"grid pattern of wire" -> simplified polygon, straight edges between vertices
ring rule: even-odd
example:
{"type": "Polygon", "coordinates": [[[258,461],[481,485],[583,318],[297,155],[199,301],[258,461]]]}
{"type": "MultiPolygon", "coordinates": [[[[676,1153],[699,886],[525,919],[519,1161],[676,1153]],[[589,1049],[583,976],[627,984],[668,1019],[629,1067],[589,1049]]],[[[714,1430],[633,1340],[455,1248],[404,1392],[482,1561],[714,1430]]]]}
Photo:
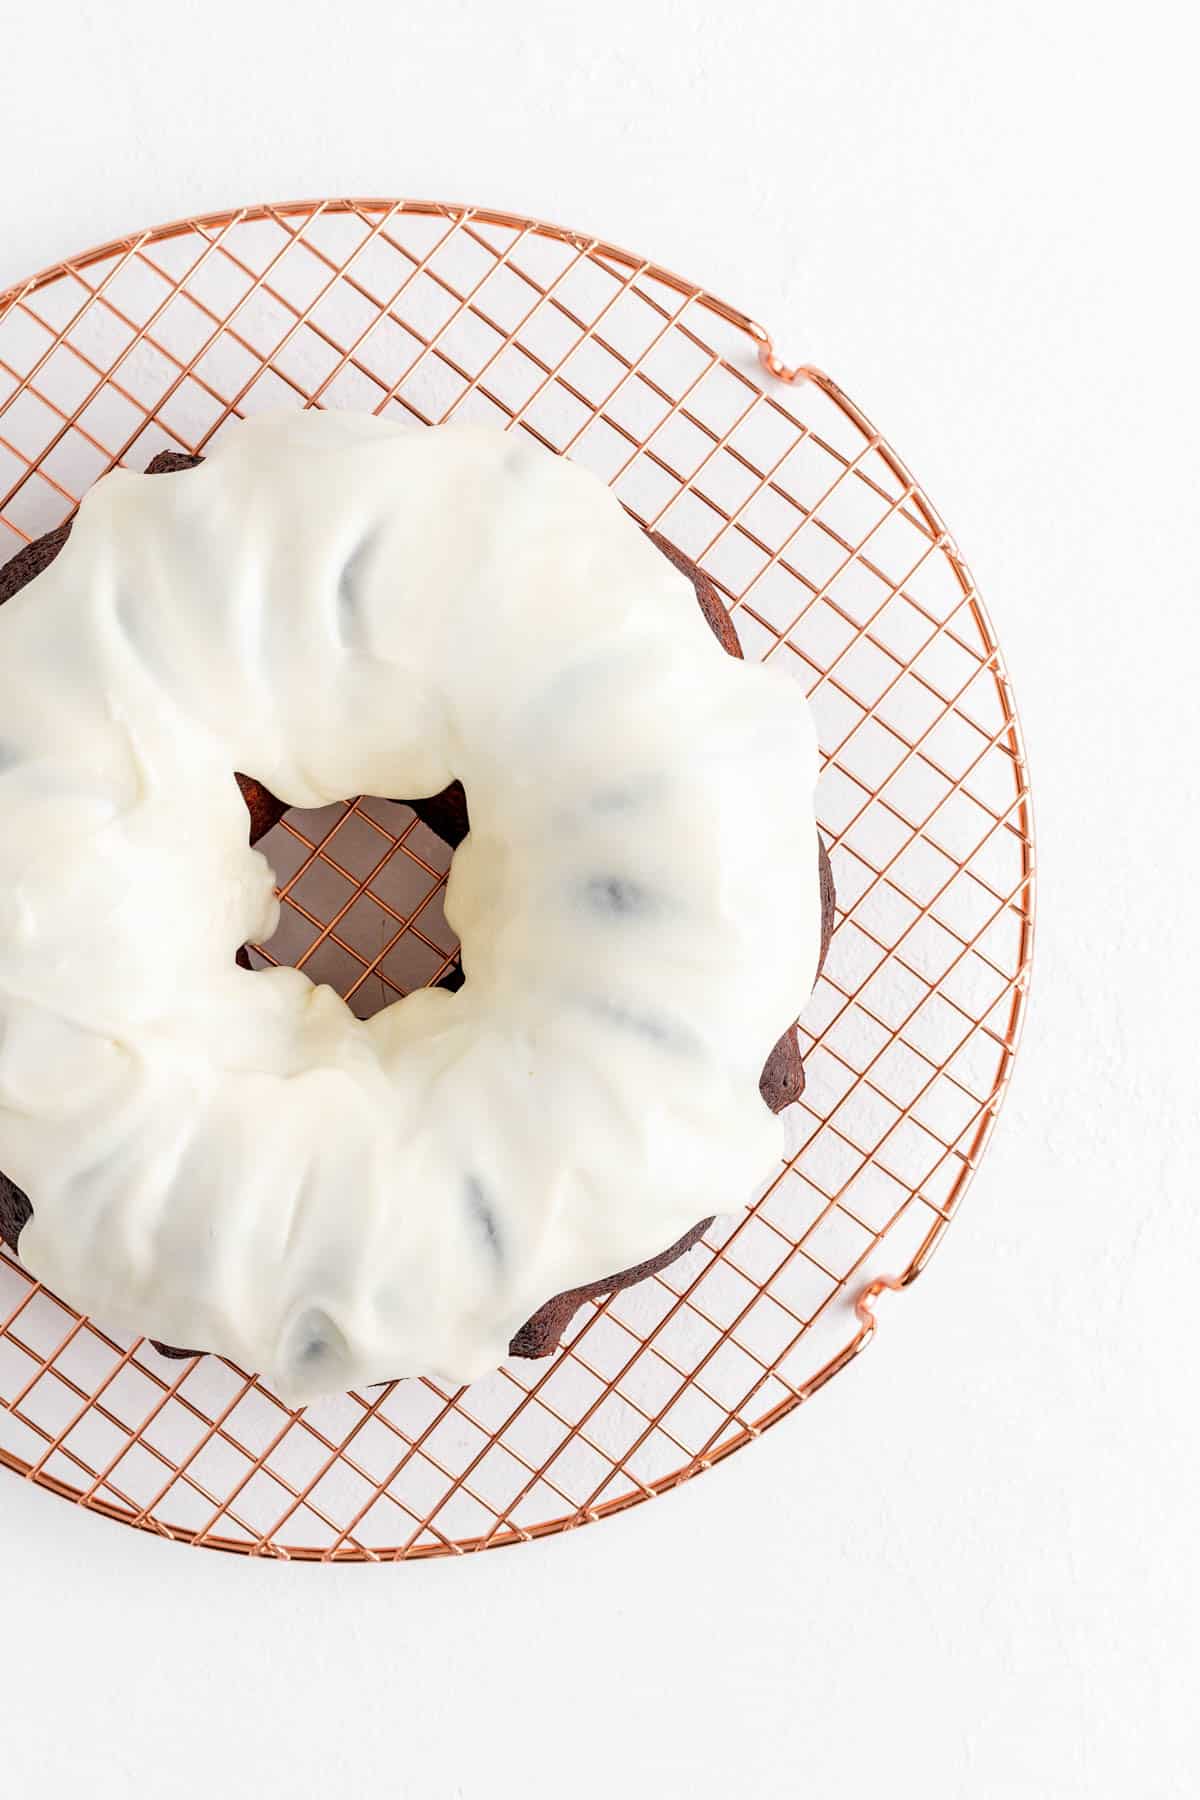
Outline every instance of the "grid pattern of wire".
{"type": "MultiPolygon", "coordinates": [[[[1012,699],[991,628],[953,541],[895,455],[833,381],[809,368],[794,386],[756,322],[659,267],[583,235],[479,209],[428,203],[344,200],[244,209],[152,230],[59,265],[0,298],[0,559],[69,516],[83,491],[118,462],[140,470],[159,449],[203,451],[235,417],[289,405],[361,408],[419,423],[470,417],[521,430],[604,475],[631,513],[699,561],[728,600],[747,656],[776,661],[811,697],[825,758],[817,809],[835,864],[839,920],[826,970],[801,1019],[807,1091],[786,1115],[787,1151],[748,1212],[721,1220],[681,1263],[581,1315],[563,1352],[544,1363],[513,1362],[459,1393],[414,1378],[292,1412],[260,1381],[213,1356],[176,1364],[77,1315],[0,1255],[0,1461],[45,1486],[123,1522],[204,1545],[286,1557],[389,1560],[510,1543],[594,1519],[671,1487],[747,1442],[814,1392],[870,1338],[874,1293],[912,1280],[946,1229],[985,1145],[1006,1085],[1021,1023],[1031,955],[1033,850],[1028,780],[1012,699]]],[[[286,818],[266,842],[284,898],[282,929],[256,956],[295,963],[338,988],[363,1015],[443,973],[456,947],[441,906],[449,852],[404,807],[369,798],[286,818]]]]}

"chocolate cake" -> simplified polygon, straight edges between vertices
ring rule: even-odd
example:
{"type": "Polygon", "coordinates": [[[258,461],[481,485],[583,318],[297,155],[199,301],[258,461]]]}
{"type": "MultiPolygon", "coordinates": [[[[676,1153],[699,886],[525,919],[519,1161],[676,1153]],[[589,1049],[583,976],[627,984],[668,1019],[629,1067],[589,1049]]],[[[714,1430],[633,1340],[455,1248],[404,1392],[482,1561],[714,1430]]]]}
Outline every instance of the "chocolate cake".
{"type": "MultiPolygon", "coordinates": [[[[694,1246],[713,1220],[706,1217],[659,1255],[612,1275],[552,1297],[517,1332],[510,1343],[510,1355],[540,1359],[556,1350],[577,1311],[587,1301],[601,1299],[664,1269],[694,1246]]],[[[648,534],[658,549],[689,579],[706,622],[728,654],[740,658],[742,653],[732,621],[711,581],[687,558],[656,531],[648,534]]],[[[803,1093],[804,1075],[796,1029],[792,1027],[783,1035],[767,1057],[760,1082],[761,1094],[772,1111],[779,1112],[803,1093]]],[[[26,545],[0,569],[0,605],[50,565],[69,536],[70,521],[26,545]]],[[[467,802],[462,785],[456,782],[431,798],[403,801],[453,850],[470,830],[467,802]]],[[[249,842],[257,842],[281,819],[288,808],[257,781],[238,772],[236,777],[250,817],[249,842]]],[[[0,1173],[0,1236],[15,1252],[21,1230],[34,1210],[28,1197],[4,1175],[0,1173]]],[[[823,966],[833,929],[835,896],[831,865],[824,845],[819,843],[821,906],[821,945],[819,966],[823,966]]],[[[147,474],[175,473],[195,467],[203,458],[163,451],[148,464],[147,474]]],[[[457,963],[438,984],[456,990],[465,979],[457,963]]],[[[187,1358],[198,1353],[155,1344],[164,1355],[187,1358]]],[[[250,966],[244,947],[238,954],[239,964],[250,966]]]]}

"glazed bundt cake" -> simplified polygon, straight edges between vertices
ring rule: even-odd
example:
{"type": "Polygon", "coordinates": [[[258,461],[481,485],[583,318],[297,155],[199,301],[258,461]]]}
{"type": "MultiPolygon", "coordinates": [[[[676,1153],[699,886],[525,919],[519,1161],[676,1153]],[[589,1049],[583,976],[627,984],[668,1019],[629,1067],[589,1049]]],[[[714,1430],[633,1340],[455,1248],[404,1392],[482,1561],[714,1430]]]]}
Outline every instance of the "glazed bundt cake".
{"type": "MultiPolygon", "coordinates": [[[[580,1306],[659,1271],[689,1250],[711,1222],[710,1214],[686,1228],[683,1235],[654,1255],[645,1256],[617,1273],[604,1274],[558,1291],[511,1332],[507,1346],[509,1354],[540,1358],[555,1349],[580,1306]]],[[[787,773],[783,785],[794,815],[801,821],[801,833],[811,832],[811,893],[795,892],[795,910],[800,917],[807,910],[816,919],[810,973],[824,961],[833,922],[833,880],[828,858],[808,814],[808,799],[803,785],[816,770],[801,762],[787,773]],[[798,795],[793,791],[798,782],[802,788],[798,795]]],[[[736,633],[716,591],[700,570],[657,533],[649,533],[649,542],[691,585],[696,603],[712,635],[730,657],[742,657],[736,633]]],[[[758,1083],[762,1099],[771,1110],[777,1113],[801,1094],[804,1078],[795,1027],[789,1025],[766,1056],[758,1083]]],[[[459,781],[452,781],[429,796],[409,799],[405,803],[456,851],[470,830],[466,792],[459,781]]],[[[72,535],[72,526],[68,524],[28,545],[0,570],[0,604],[9,600],[52,566],[72,535]]],[[[38,1192],[31,1182],[32,1198],[10,1179],[0,1175],[0,1236],[20,1254],[20,1239],[38,1213],[38,1192]]],[[[249,838],[253,845],[282,817],[289,805],[261,781],[239,771],[236,777],[250,820],[249,838]]],[[[649,895],[645,885],[628,877],[604,877],[604,896],[598,899],[587,888],[587,906],[594,910],[599,904],[620,916],[643,909],[658,909],[658,899],[649,895]]],[[[299,1363],[303,1366],[308,1361],[321,1361],[329,1355],[329,1339],[333,1339],[333,1360],[355,1379],[363,1379],[363,1373],[355,1358],[344,1355],[339,1327],[329,1328],[329,1318],[321,1308],[322,1315],[313,1328],[313,1318],[307,1322],[317,1335],[317,1354],[309,1355],[304,1346],[300,1346],[299,1363]]],[[[654,1041],[665,1029],[656,1021],[643,1021],[633,1013],[626,994],[619,1005],[602,1001],[601,1014],[606,1006],[616,1016],[607,1020],[629,1039],[654,1041]]],[[[490,1239],[500,1237],[502,1230],[495,1220],[492,1201],[480,1197],[478,1205],[471,1201],[471,1183],[477,1183],[481,1195],[492,1186],[475,1175],[468,1175],[468,1211],[475,1213],[475,1228],[487,1247],[490,1239]]],[[[201,458],[164,453],[149,464],[148,473],[173,475],[200,467],[201,458]]],[[[563,803],[561,789],[544,802],[552,830],[571,830],[576,827],[563,803]]],[[[152,658],[143,640],[139,645],[140,669],[152,668],[156,679],[162,681],[162,649],[152,658]]],[[[479,460],[487,479],[497,479],[501,489],[506,486],[507,476],[503,469],[495,470],[493,452],[479,460]]],[[[279,427],[275,426],[276,437],[266,447],[268,454],[263,461],[288,463],[288,471],[296,467],[286,454],[273,457],[269,453],[281,450],[279,427]]],[[[464,985],[464,975],[458,966],[443,977],[443,987],[455,993],[464,985]]],[[[380,563],[381,553],[378,543],[368,538],[366,555],[380,563]]],[[[613,800],[613,810],[630,810],[630,798],[618,793],[613,800]]],[[[506,499],[515,500],[517,506],[529,509],[529,500],[519,488],[514,495],[506,495],[506,499]]],[[[5,1115],[0,1108],[0,1152],[5,1149],[5,1115]]],[[[254,1157],[254,1135],[243,1146],[246,1156],[254,1157]]],[[[216,525],[204,529],[218,529],[221,524],[221,495],[218,496],[216,525]]],[[[586,669],[574,678],[583,686],[592,678],[586,669]]],[[[129,482],[136,478],[122,475],[100,485],[102,489],[114,481],[129,482]]],[[[203,1236],[211,1224],[199,1222],[192,1228],[203,1236]]],[[[172,556],[162,550],[162,544],[156,540],[150,545],[154,553],[172,556]]],[[[513,450],[506,444],[503,461],[513,464],[513,450]]],[[[166,1345],[160,1345],[168,1354],[191,1355],[191,1350],[169,1350],[166,1345]]],[[[352,608],[340,591],[340,607],[345,613],[352,608]]],[[[531,479],[535,491],[543,477],[539,469],[531,479]]],[[[228,1343],[213,1342],[211,1346],[228,1354],[228,1343]]],[[[184,535],[184,527],[175,519],[175,535],[184,535]]],[[[373,1376],[380,1380],[388,1371],[377,1367],[373,1376]]],[[[317,441],[314,451],[321,455],[327,446],[317,441]]],[[[353,1168],[346,1168],[345,1180],[354,1181],[353,1168]]],[[[552,673],[551,684],[561,681],[560,670],[552,673]]],[[[728,1196],[732,1204],[738,1204],[739,1193],[733,1192],[728,1196]]],[[[749,726],[738,724],[737,731],[753,731],[751,721],[749,726]]],[[[26,597],[31,605],[38,603],[38,593],[26,597]]],[[[655,695],[655,707],[664,704],[663,695],[655,695]]],[[[791,994],[793,1009],[803,994],[791,994]]],[[[653,1107],[653,1093],[647,1093],[646,1106],[653,1107]]],[[[230,548],[236,557],[236,538],[230,538],[230,548]]],[[[571,791],[578,793],[583,784],[577,780],[571,791]]],[[[355,556],[362,562],[363,550],[361,544],[355,556]]],[[[680,689],[686,699],[685,680],[680,680],[680,689]]],[[[311,454],[311,438],[302,454],[311,454]]],[[[409,458],[397,468],[411,468],[409,458]]],[[[245,949],[238,955],[246,968],[245,949]]],[[[408,434],[408,451],[416,434],[408,434]]],[[[480,884],[480,891],[486,899],[486,884],[480,884]]],[[[363,602],[356,596],[353,605],[358,608],[363,602]]],[[[548,460],[535,454],[539,465],[548,460]]],[[[137,641],[137,634],[130,632],[130,641],[137,641]]],[[[627,521],[623,529],[636,530],[627,521]]],[[[540,702],[542,695],[534,695],[534,702],[540,702]]],[[[92,554],[92,570],[95,566],[95,550],[92,554]]],[[[155,1327],[155,1321],[149,1318],[149,1328],[155,1327]]],[[[596,877],[587,878],[596,887],[596,877]]],[[[451,1373],[469,1373],[466,1368],[451,1373]]],[[[351,555],[348,567],[353,567],[354,559],[351,555]]],[[[404,1373],[408,1370],[392,1370],[392,1373],[404,1373]]],[[[185,521],[192,515],[185,510],[185,521]]],[[[468,960],[468,975],[473,966],[468,960]]],[[[548,777],[546,787],[553,787],[548,777]]],[[[283,448],[290,453],[291,444],[283,448]]],[[[587,707],[586,692],[582,699],[587,707]]],[[[270,916],[263,922],[270,923],[270,916]]]]}

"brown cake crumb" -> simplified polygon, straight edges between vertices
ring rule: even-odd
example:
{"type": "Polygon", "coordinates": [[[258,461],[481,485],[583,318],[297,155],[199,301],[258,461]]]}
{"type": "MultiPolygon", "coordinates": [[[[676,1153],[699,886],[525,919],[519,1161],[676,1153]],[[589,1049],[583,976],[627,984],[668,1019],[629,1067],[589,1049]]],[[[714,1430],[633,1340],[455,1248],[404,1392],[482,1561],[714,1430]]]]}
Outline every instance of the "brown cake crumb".
{"type": "Polygon", "coordinates": [[[0,1238],[15,1252],[21,1230],[32,1215],[32,1208],[27,1195],[0,1172],[0,1238]]]}

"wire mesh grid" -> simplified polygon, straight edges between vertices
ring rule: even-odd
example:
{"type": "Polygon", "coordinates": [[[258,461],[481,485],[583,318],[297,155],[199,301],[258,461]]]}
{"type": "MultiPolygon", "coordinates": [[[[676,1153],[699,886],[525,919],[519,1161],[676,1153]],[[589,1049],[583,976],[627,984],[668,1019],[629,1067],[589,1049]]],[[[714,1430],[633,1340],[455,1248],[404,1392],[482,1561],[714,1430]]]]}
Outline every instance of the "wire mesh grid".
{"type": "MultiPolygon", "coordinates": [[[[519,429],[603,475],[631,513],[699,562],[727,599],[746,655],[778,663],[810,695],[824,756],[817,806],[838,884],[838,923],[825,971],[800,1021],[808,1086],[786,1115],[786,1153],[747,1212],[721,1219],[680,1263],[580,1315],[559,1355],[536,1364],[513,1361],[459,1393],[415,1378],[291,1410],[260,1380],[213,1355],[177,1364],[74,1313],[0,1252],[0,1461],[89,1509],[169,1537],[261,1556],[388,1561],[513,1543],[600,1517],[670,1488],[745,1444],[817,1390],[870,1340],[877,1292],[910,1283],[940,1240],[981,1157],[1008,1079],[1025,1003],[1032,943],[1033,841],[1027,772],[1012,697],[988,620],[955,544],[893,451],[820,370],[784,368],[762,326],[693,285],[612,245],[534,221],[468,207],[406,201],[340,200],[245,208],[153,229],[65,262],[0,297],[0,559],[69,517],[85,489],[118,462],[139,470],[162,448],[202,453],[234,419],[277,407],[347,407],[426,424],[457,417],[519,429]]],[[[263,844],[281,884],[282,927],[254,960],[291,962],[336,987],[362,1016],[444,973],[457,947],[441,906],[450,852],[404,806],[370,797],[286,817],[263,844]]]]}

